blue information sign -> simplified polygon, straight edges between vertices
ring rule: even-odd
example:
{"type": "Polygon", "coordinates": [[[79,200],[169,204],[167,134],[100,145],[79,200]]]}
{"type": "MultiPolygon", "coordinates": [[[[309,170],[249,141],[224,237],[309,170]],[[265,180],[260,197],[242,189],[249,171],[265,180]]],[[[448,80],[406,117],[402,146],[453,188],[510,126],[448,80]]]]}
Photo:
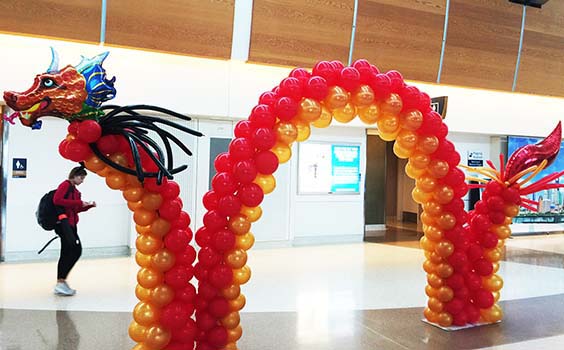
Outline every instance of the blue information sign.
{"type": "Polygon", "coordinates": [[[335,193],[343,192],[356,193],[360,192],[360,146],[356,145],[332,145],[331,149],[332,157],[332,178],[331,191],[335,193]]]}

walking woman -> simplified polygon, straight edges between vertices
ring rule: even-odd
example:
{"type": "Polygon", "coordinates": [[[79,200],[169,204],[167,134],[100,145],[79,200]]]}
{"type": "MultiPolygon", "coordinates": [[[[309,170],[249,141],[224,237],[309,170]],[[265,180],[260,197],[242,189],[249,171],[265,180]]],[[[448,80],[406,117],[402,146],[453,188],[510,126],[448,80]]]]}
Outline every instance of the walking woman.
{"type": "Polygon", "coordinates": [[[57,277],[57,283],[54,290],[55,295],[70,296],[74,295],[77,292],[67,284],[66,280],[69,273],[80,257],[82,252],[82,246],[77,231],[77,226],[79,219],[77,214],[96,206],[96,202],[86,202],[81,200],[81,194],[76,187],[83,183],[87,173],[83,166],[72,168],[67,179],[58,186],[53,198],[53,203],[57,206],[64,208],[64,213],[59,216],[59,221],[55,228],[56,234],[60,237],[61,245],[60,257],[58,262],[57,277]]]}

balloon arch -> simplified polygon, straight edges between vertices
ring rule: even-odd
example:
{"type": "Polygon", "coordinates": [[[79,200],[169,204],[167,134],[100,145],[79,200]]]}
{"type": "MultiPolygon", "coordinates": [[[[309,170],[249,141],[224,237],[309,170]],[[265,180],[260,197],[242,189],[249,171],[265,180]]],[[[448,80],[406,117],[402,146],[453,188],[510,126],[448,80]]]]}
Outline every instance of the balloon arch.
{"type": "Polygon", "coordinates": [[[107,54],[102,54],[75,67],[68,66],[61,70],[53,63],[46,73],[39,75],[31,89],[23,93],[5,92],[4,99],[15,112],[8,120],[19,117],[23,125],[40,128],[39,116],[52,115],[71,121],[67,138],[61,142],[60,153],[67,159],[83,162],[86,168],[104,177],[109,188],[121,190],[131,209],[138,233],[135,258],[140,267],[135,293],[140,301],[135,308],[128,334],[137,343],[134,350],[191,349],[236,349],[242,333],[239,313],[246,304],[240,287],[251,278],[251,270],[247,265],[247,253],[255,241],[250,226],[262,216],[261,201],[277,186],[274,174],[280,164],[291,159],[291,144],[309,139],[311,127],[326,128],[335,120],[345,124],[357,117],[367,125],[377,125],[380,137],[386,141],[395,141],[393,149],[398,157],[408,159],[406,174],[417,181],[412,196],[423,208],[422,219],[424,235],[420,242],[426,258],[423,268],[427,274],[425,318],[430,322],[445,327],[497,322],[503,317],[498,302],[503,282],[497,273],[505,239],[511,235],[509,225],[521,206],[531,208],[534,203],[523,196],[545,188],[559,186],[549,183],[563,173],[554,174],[532,184],[525,185],[558,154],[561,135],[560,126],[540,144],[519,149],[499,171],[489,162],[490,167],[474,170],[492,180],[475,178],[485,190],[474,211],[465,212],[463,199],[468,191],[464,172],[459,169],[460,156],[447,138],[448,130],[440,115],[430,108],[430,96],[406,84],[398,71],[382,72],[365,60],[358,60],[348,67],[337,61],[317,63],[311,72],[301,68],[295,69],[272,90],[262,94],[247,120],[238,122],[228,151],[215,158],[216,175],[212,178],[212,189],[202,198],[206,211],[201,228],[193,235],[189,227],[191,217],[182,210],[179,186],[171,180],[173,174],[185,168],[172,166],[171,141],[190,153],[176,138],[156,125],[162,123],[200,137],[198,132],[157,117],[143,115],[142,111],[160,112],[184,119],[189,118],[155,106],[100,106],[115,96],[114,79],[108,81],[101,65],[107,54]],[[157,132],[166,147],[166,153],[147,135],[147,131],[157,132]],[[200,249],[198,253],[190,243],[194,236],[200,249]],[[52,89],[53,85],[71,87],[66,89],[52,89]],[[190,282],[194,276],[198,280],[197,287],[190,282]]]}

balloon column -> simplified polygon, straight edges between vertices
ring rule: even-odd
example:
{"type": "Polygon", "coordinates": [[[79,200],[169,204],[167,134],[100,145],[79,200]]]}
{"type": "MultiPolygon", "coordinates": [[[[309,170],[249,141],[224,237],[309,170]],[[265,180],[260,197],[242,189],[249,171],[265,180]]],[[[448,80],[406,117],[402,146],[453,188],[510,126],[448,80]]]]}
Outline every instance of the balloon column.
{"type": "Polygon", "coordinates": [[[464,173],[458,167],[461,158],[447,137],[448,129],[439,115],[430,108],[430,96],[406,84],[398,71],[382,72],[365,60],[357,60],[350,68],[337,61],[317,63],[311,73],[304,69],[295,69],[273,89],[262,94],[247,120],[238,122],[228,151],[215,158],[216,175],[212,180],[212,188],[202,199],[207,211],[194,239],[201,248],[197,255],[191,244],[190,217],[182,208],[179,186],[170,179],[186,166],[174,168],[171,141],[190,155],[189,150],[161,124],[198,136],[202,134],[168,120],[143,114],[146,110],[184,119],[188,118],[168,110],[152,106],[100,106],[115,96],[114,79],[108,80],[101,65],[106,54],[82,61],[78,66],[58,69],[55,53],[48,72],[37,76],[32,87],[24,93],[4,92],[6,103],[16,111],[8,120],[18,117],[24,125],[37,129],[41,127],[40,117],[48,115],[70,120],[68,137],[60,143],[59,152],[67,159],[84,163],[88,169],[104,177],[109,188],[121,190],[132,212],[138,233],[136,260],[140,267],[136,294],[140,301],[135,308],[129,334],[136,343],[135,350],[172,350],[189,349],[206,350],[220,349],[235,350],[242,333],[239,313],[247,302],[240,288],[252,277],[247,262],[247,251],[255,244],[251,227],[262,215],[261,204],[265,196],[275,189],[276,181],[273,175],[279,165],[290,160],[292,143],[309,139],[311,127],[327,128],[333,119],[344,124],[357,117],[366,124],[377,126],[381,139],[394,142],[395,155],[409,160],[405,168],[406,174],[417,181],[412,196],[423,208],[422,219],[424,232],[421,243],[426,259],[423,265],[428,283],[425,290],[429,298],[424,314],[429,321],[445,327],[499,321],[503,315],[497,303],[503,282],[497,274],[504,240],[512,234],[508,225],[521,206],[532,208],[533,202],[522,196],[544,189],[562,186],[550,182],[564,173],[552,174],[530,185],[525,185],[554,159],[559,150],[561,135],[560,124],[544,142],[518,150],[499,171],[489,162],[490,168],[470,169],[492,180],[473,179],[484,183],[475,186],[485,188],[483,198],[470,213],[465,212],[462,198],[468,191],[464,173]],[[155,132],[165,146],[165,153],[148,133],[155,132]],[[198,280],[197,290],[189,281],[194,277],[198,280]]]}

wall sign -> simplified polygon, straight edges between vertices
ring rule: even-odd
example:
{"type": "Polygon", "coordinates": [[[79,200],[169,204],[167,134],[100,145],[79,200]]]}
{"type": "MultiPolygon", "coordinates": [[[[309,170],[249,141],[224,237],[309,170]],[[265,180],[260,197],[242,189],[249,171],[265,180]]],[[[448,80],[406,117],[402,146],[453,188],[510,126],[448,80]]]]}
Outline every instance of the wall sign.
{"type": "Polygon", "coordinates": [[[12,177],[15,178],[26,178],[27,174],[27,159],[25,158],[13,158],[12,177]]]}
{"type": "Polygon", "coordinates": [[[441,115],[443,119],[446,117],[447,107],[448,97],[446,96],[442,96],[440,97],[435,97],[431,99],[431,106],[433,110],[441,115]]]}
{"type": "Polygon", "coordinates": [[[484,165],[483,154],[481,151],[468,151],[467,164],[468,166],[475,167],[481,167],[484,165]]]}

